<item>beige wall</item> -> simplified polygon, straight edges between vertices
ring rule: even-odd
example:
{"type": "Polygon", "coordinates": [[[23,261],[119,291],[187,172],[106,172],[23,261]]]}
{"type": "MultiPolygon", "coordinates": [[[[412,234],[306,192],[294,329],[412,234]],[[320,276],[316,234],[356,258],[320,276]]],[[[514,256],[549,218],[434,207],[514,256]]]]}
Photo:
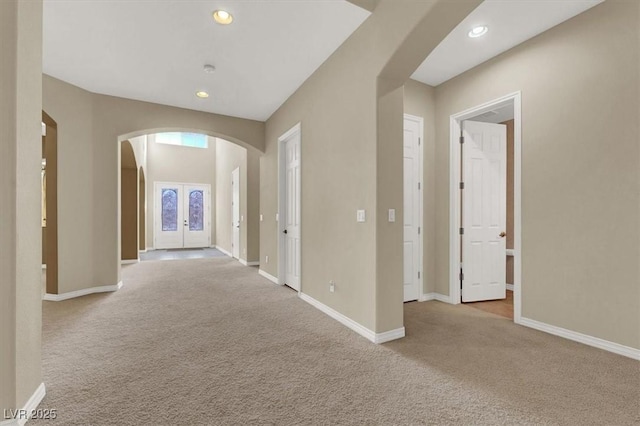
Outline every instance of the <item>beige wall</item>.
{"type": "Polygon", "coordinates": [[[0,71],[0,183],[4,199],[0,206],[0,315],[0,410],[22,408],[42,381],[41,358],[41,194],[40,188],[42,99],[41,94],[42,32],[42,1],[0,1],[0,53],[2,60],[0,71]]]}
{"type": "Polygon", "coordinates": [[[240,224],[240,258],[247,260],[247,247],[246,243],[247,231],[246,223],[247,215],[247,150],[241,147],[221,139],[216,140],[216,198],[215,203],[217,211],[216,224],[216,245],[229,253],[233,253],[232,222],[232,194],[231,175],[233,170],[240,167],[240,214],[243,220],[240,224]]]}
{"type": "Polygon", "coordinates": [[[264,218],[261,228],[261,268],[272,275],[278,276],[278,237],[276,220],[278,193],[278,138],[297,123],[301,122],[301,186],[302,291],[371,330],[382,332],[402,327],[402,259],[396,255],[402,246],[402,228],[400,223],[388,224],[382,212],[394,207],[402,218],[402,96],[394,93],[432,49],[479,1],[455,2],[422,2],[382,0],[373,13],[331,57],[271,116],[266,125],[266,152],[261,161],[261,191],[260,208],[264,218]],[[394,124],[392,133],[379,133],[380,114],[394,124]],[[357,209],[366,209],[366,223],[355,223],[357,209]],[[328,280],[336,281],[336,293],[329,293],[328,280]],[[380,155],[391,154],[388,164],[380,155]],[[386,268],[376,269],[378,259],[386,268]],[[270,256],[269,264],[265,264],[265,256],[270,256]],[[391,250],[392,257],[384,257],[391,250]]]}
{"type": "Polygon", "coordinates": [[[640,210],[639,95],[639,2],[607,1],[494,59],[436,88],[437,116],[435,161],[436,171],[436,290],[448,295],[449,235],[449,115],[516,91],[522,91],[522,316],[635,348],[640,348],[640,228],[640,210]]]}
{"type": "Polygon", "coordinates": [[[240,212],[242,219],[240,231],[240,258],[249,262],[259,262],[260,224],[259,220],[260,182],[260,155],[255,149],[246,149],[222,139],[218,138],[216,142],[216,208],[217,212],[216,223],[216,245],[232,254],[232,208],[231,173],[235,168],[240,167],[240,212]]]}
{"type": "MultiPolygon", "coordinates": [[[[215,200],[216,176],[215,170],[216,164],[216,138],[208,137],[208,147],[204,149],[164,144],[155,142],[155,135],[148,135],[147,140],[147,224],[147,244],[149,248],[155,248],[154,239],[155,205],[155,182],[193,183],[210,185],[211,191],[211,199],[215,200]]],[[[211,215],[208,219],[210,224],[211,246],[216,240],[215,218],[216,214],[215,203],[211,203],[211,215]]]]}
{"type": "MultiPolygon", "coordinates": [[[[116,284],[120,279],[120,229],[118,224],[120,175],[118,139],[123,140],[156,131],[175,130],[196,130],[212,136],[222,136],[228,140],[260,151],[264,149],[264,123],[90,93],[54,78],[43,75],[43,96],[44,108],[58,124],[59,162],[60,171],[59,182],[60,281],[59,288],[61,293],[92,287],[116,284]]],[[[147,185],[151,182],[147,175],[147,185]]]]}
{"type": "Polygon", "coordinates": [[[93,183],[96,178],[93,172],[93,143],[92,134],[93,128],[92,99],[91,94],[76,87],[46,77],[43,81],[43,109],[58,125],[58,233],[58,292],[62,293],[88,287],[93,287],[93,267],[94,243],[93,238],[94,228],[100,228],[92,219],[92,208],[90,200],[94,198],[93,183]]]}
{"type": "Polygon", "coordinates": [[[404,84],[404,113],[423,118],[424,127],[423,144],[423,179],[422,183],[423,193],[423,271],[423,294],[434,292],[436,287],[435,276],[435,212],[434,208],[435,188],[435,94],[433,87],[410,79],[404,84]]]}

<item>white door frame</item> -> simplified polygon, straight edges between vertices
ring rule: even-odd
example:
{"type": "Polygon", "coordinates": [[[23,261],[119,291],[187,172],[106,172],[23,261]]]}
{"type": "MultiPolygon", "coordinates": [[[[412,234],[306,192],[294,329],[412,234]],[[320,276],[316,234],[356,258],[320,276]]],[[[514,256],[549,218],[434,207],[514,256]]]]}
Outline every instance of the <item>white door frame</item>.
{"type": "MultiPolygon", "coordinates": [[[[278,212],[277,216],[278,248],[278,284],[285,285],[286,261],[284,254],[285,252],[285,238],[284,229],[285,223],[280,218],[281,214],[286,211],[286,203],[287,199],[286,194],[286,155],[285,144],[288,140],[297,135],[301,144],[301,123],[299,122],[294,126],[278,138],[278,212]]],[[[302,294],[302,227],[300,226],[300,287],[297,293],[302,294]]],[[[300,181],[302,185],[302,156],[300,152],[300,168],[301,172],[300,181]]],[[[300,204],[300,223],[302,222],[302,209],[300,204]]],[[[301,199],[297,200],[301,205],[301,199]]]]}
{"type": "Polygon", "coordinates": [[[240,204],[241,195],[240,176],[240,167],[236,167],[231,173],[232,189],[232,238],[232,257],[239,260],[241,256],[240,246],[241,234],[241,225],[242,227],[240,204]],[[235,199],[235,191],[238,190],[238,200],[235,199]]]}
{"type": "Polygon", "coordinates": [[[424,181],[423,167],[424,157],[423,153],[424,137],[424,119],[421,117],[408,114],[404,114],[404,119],[416,122],[419,124],[419,136],[420,140],[418,146],[418,180],[420,184],[420,188],[418,197],[419,211],[418,225],[421,231],[419,238],[419,243],[418,247],[419,253],[418,271],[420,271],[420,278],[418,278],[419,291],[418,298],[418,302],[424,298],[424,280],[425,272],[423,267],[424,261],[424,241],[425,237],[424,218],[424,203],[423,205],[424,181]]]}
{"type": "Polygon", "coordinates": [[[450,251],[449,257],[450,261],[450,303],[459,304],[461,299],[460,280],[460,236],[461,202],[460,198],[461,148],[460,139],[462,122],[492,110],[500,106],[513,103],[514,113],[514,247],[513,251],[514,261],[514,323],[521,323],[521,228],[522,224],[521,193],[522,145],[521,124],[521,92],[518,91],[450,116],[450,200],[449,217],[450,239],[449,243],[450,251]]]}

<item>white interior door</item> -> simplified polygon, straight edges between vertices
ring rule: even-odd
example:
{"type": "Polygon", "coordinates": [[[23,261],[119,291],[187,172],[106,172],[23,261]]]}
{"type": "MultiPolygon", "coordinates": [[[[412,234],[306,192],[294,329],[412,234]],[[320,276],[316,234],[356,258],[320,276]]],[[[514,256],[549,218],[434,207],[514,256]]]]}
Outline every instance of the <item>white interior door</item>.
{"type": "Polygon", "coordinates": [[[240,257],[240,183],[239,179],[240,169],[238,167],[232,171],[232,253],[233,257],[239,259],[240,257]]]}
{"type": "Polygon", "coordinates": [[[210,220],[211,216],[210,205],[210,191],[209,186],[199,185],[183,185],[183,213],[184,211],[183,225],[184,235],[183,233],[184,248],[189,248],[208,247],[210,244],[210,220]]]}
{"type": "Polygon", "coordinates": [[[464,141],[463,148],[463,176],[464,188],[462,192],[462,221],[463,225],[462,246],[463,279],[462,284],[462,302],[469,302],[485,300],[504,299],[506,295],[506,177],[506,125],[464,121],[463,125],[464,141]]]}
{"type": "Polygon", "coordinates": [[[421,123],[417,120],[405,116],[404,123],[404,147],[403,151],[404,161],[403,169],[404,179],[404,244],[403,248],[404,262],[404,302],[410,301],[419,299],[422,287],[421,267],[420,220],[421,216],[420,195],[421,188],[420,169],[420,153],[421,123]]]}
{"type": "Polygon", "coordinates": [[[283,230],[285,243],[284,245],[285,249],[285,284],[296,290],[300,291],[300,190],[301,186],[300,165],[300,136],[298,132],[292,137],[284,142],[285,156],[285,194],[286,198],[285,209],[283,230]]]}
{"type": "Polygon", "coordinates": [[[194,248],[201,247],[208,247],[210,243],[211,208],[210,203],[210,186],[202,184],[188,184],[155,182],[155,206],[154,210],[155,220],[155,227],[154,244],[156,249],[194,248]]]}

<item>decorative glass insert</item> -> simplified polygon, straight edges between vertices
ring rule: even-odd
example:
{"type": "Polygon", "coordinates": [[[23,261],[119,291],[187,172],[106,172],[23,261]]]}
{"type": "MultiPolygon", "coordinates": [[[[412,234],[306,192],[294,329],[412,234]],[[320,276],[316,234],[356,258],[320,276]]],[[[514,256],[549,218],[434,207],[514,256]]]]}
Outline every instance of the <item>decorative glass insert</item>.
{"type": "Polygon", "coordinates": [[[162,188],[162,231],[178,231],[178,198],[176,189],[168,189],[162,188]]]}
{"type": "Polygon", "coordinates": [[[202,231],[204,228],[204,194],[202,190],[192,190],[189,194],[189,231],[202,231]]]}
{"type": "Polygon", "coordinates": [[[169,132],[165,133],[159,133],[155,135],[155,139],[156,143],[175,145],[205,149],[208,148],[208,140],[206,135],[194,133],[174,132],[169,132]]]}

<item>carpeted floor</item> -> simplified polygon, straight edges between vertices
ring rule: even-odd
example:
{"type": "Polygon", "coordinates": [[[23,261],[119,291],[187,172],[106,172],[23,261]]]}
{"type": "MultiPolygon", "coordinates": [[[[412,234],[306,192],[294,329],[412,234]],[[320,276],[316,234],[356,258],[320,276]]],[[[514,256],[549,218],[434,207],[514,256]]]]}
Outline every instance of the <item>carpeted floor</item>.
{"type": "Polygon", "coordinates": [[[405,304],[406,339],[376,346],[299,299],[295,292],[262,279],[254,268],[244,267],[229,257],[165,262],[145,261],[123,269],[124,288],[117,293],[88,296],[62,302],[43,302],[43,365],[47,394],[40,408],[56,409],[59,417],[49,423],[61,425],[127,425],[344,424],[348,425],[485,424],[629,425],[640,422],[640,362],[518,326],[506,319],[465,306],[453,306],[435,302],[405,304]]]}

